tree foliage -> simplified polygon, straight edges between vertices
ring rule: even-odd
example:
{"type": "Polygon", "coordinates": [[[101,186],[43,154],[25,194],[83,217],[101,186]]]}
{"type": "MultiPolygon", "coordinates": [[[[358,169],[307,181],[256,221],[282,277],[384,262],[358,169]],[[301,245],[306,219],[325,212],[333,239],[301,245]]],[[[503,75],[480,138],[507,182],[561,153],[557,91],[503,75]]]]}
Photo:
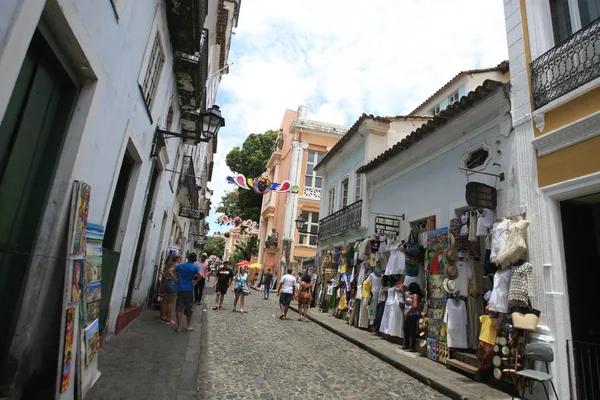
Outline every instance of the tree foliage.
{"type": "Polygon", "coordinates": [[[235,246],[234,255],[233,253],[232,260],[233,264],[239,263],[241,261],[245,260],[250,261],[252,256],[258,255],[258,247],[259,243],[257,235],[248,235],[239,240],[239,242],[235,246]]]}
{"type": "MultiPolygon", "coordinates": [[[[248,178],[253,178],[258,176],[265,172],[266,165],[272,153],[277,136],[279,132],[275,130],[270,130],[260,134],[250,134],[243,143],[242,148],[235,147],[226,155],[226,165],[235,173],[243,174],[248,178]]],[[[262,201],[262,195],[239,188],[236,191],[226,193],[221,199],[221,202],[216,211],[232,217],[238,216],[245,220],[250,219],[258,222],[260,218],[260,213],[262,201]]]]}
{"type": "Polygon", "coordinates": [[[226,241],[225,238],[218,236],[213,237],[209,237],[206,244],[205,251],[209,256],[214,255],[222,259],[224,254],[225,244],[226,241]]]}

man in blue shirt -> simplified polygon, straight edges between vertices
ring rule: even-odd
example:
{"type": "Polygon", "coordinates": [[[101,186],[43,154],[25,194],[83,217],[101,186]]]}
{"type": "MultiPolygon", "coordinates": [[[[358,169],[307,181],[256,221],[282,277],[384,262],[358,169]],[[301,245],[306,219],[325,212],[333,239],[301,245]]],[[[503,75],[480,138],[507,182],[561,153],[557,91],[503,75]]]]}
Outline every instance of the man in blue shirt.
{"type": "Polygon", "coordinates": [[[171,269],[169,272],[173,279],[178,285],[178,289],[176,303],[176,316],[177,324],[176,333],[181,331],[182,314],[186,314],[186,320],[187,324],[186,331],[192,331],[192,317],[194,297],[194,287],[200,278],[201,274],[200,267],[195,263],[197,260],[197,253],[189,253],[187,257],[188,262],[180,264],[171,269]]]}

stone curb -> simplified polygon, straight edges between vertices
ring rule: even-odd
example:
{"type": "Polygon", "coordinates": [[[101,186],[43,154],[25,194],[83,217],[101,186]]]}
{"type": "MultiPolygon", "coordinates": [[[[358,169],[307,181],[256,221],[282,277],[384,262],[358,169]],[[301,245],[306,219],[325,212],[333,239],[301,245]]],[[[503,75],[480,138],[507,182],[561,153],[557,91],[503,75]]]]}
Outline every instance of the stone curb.
{"type": "MultiPolygon", "coordinates": [[[[316,319],[309,315],[308,318],[324,328],[334,333],[385,362],[389,364],[410,376],[431,387],[442,394],[454,400],[469,400],[473,398],[464,395],[447,385],[437,382],[435,376],[428,376],[416,371],[409,365],[393,359],[387,355],[369,346],[358,340],[351,337],[340,330],[333,327],[323,322],[316,319]]],[[[299,313],[298,309],[293,306],[288,307],[295,312],[299,313]]],[[[250,287],[256,291],[260,289],[252,286],[250,287]]]]}

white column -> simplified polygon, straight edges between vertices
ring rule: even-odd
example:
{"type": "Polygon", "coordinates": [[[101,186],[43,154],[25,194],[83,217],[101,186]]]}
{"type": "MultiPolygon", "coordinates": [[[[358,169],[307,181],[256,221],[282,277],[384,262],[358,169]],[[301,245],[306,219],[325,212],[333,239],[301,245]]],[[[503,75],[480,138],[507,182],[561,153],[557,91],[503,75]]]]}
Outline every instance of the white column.
{"type": "MultiPolygon", "coordinates": [[[[288,193],[287,195],[284,231],[284,239],[290,240],[294,240],[294,227],[295,213],[297,210],[297,194],[288,193]]],[[[302,143],[296,140],[292,141],[292,155],[289,180],[292,186],[297,185],[299,178],[299,170],[301,166],[302,158],[302,143]]]]}

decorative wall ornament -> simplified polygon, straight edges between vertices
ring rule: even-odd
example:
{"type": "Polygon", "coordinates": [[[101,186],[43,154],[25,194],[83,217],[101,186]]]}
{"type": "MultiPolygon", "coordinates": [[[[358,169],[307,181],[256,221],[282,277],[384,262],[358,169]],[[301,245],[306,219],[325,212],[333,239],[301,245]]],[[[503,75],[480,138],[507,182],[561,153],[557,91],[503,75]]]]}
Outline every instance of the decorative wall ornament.
{"type": "Polygon", "coordinates": [[[531,141],[539,156],[543,156],[592,138],[600,135],[600,111],[596,113],[538,137],[531,141]]]}
{"type": "Polygon", "coordinates": [[[537,129],[541,132],[543,132],[545,125],[545,115],[544,113],[535,114],[533,118],[537,129]]]}
{"type": "Polygon", "coordinates": [[[281,183],[272,182],[269,177],[264,174],[254,179],[248,178],[241,174],[234,176],[227,176],[227,182],[238,186],[246,190],[251,190],[256,193],[264,195],[270,191],[281,193],[285,192],[298,193],[298,186],[292,186],[288,180],[281,183]]]}

